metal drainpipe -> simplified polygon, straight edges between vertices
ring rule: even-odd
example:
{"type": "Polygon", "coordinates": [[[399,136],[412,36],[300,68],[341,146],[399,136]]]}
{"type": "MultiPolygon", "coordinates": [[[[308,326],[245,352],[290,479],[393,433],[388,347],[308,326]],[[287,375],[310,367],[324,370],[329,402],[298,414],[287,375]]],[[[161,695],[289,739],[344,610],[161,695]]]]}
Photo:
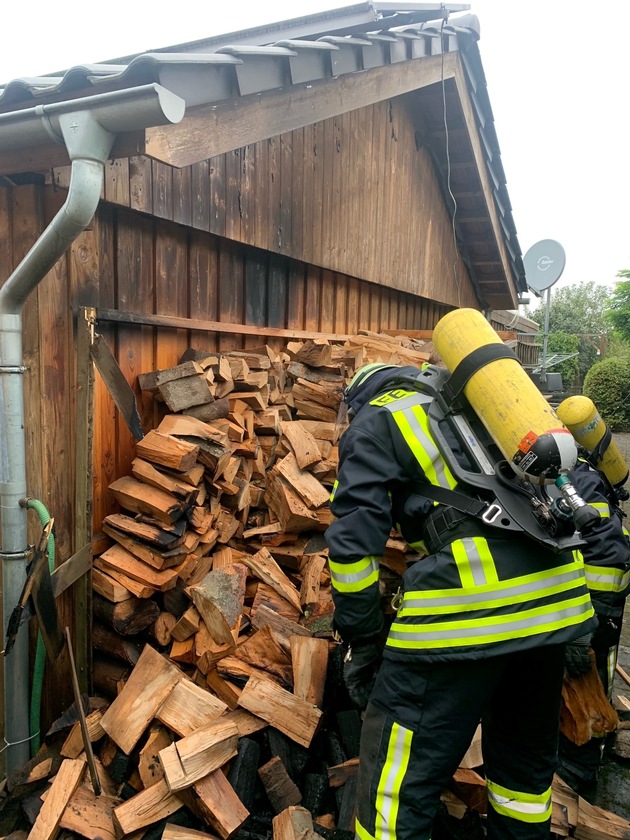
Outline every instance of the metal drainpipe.
{"type": "MultiPolygon", "coordinates": [[[[19,600],[26,578],[26,564],[28,557],[27,528],[27,509],[19,503],[27,497],[24,395],[24,382],[22,310],[29,295],[92,219],[98,205],[104,176],[104,164],[110,153],[116,134],[103,127],[103,122],[122,131],[121,114],[129,104],[130,91],[121,93],[122,106],[111,93],[72,103],[76,110],[69,110],[68,104],[58,106],[52,122],[45,106],[23,112],[31,122],[35,111],[40,116],[46,133],[58,142],[65,142],[72,164],[68,196],[62,208],[0,290],[0,510],[2,529],[0,557],[2,561],[2,596],[4,625],[19,600]]],[[[29,759],[29,690],[28,627],[21,626],[14,647],[5,663],[5,750],[7,775],[24,764],[29,759]]],[[[158,86],[142,89],[145,97],[127,118],[127,130],[181,120],[185,107],[184,101],[158,86]]]]}

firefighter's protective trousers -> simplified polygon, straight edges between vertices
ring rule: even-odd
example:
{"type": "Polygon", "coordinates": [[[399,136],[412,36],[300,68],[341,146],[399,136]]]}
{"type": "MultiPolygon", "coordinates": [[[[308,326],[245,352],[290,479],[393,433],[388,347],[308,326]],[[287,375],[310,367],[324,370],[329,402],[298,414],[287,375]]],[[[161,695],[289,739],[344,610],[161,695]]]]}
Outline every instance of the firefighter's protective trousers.
{"type": "Polygon", "coordinates": [[[554,646],[482,660],[434,664],[384,661],[363,724],[357,798],[356,837],[360,840],[428,840],[442,789],[447,787],[471,741],[480,719],[482,723],[482,746],[488,798],[487,837],[532,840],[549,836],[551,812],[551,785],[556,763],[558,719],[563,668],[564,646],[554,646]]]}
{"type": "MultiPolygon", "coordinates": [[[[507,840],[538,840],[549,833],[551,781],[556,764],[564,644],[596,628],[581,555],[576,551],[557,554],[519,534],[498,533],[471,518],[454,527],[451,538],[413,564],[404,572],[401,602],[388,634],[381,669],[363,727],[356,833],[359,840],[428,840],[440,792],[451,778],[483,716],[484,762],[490,801],[488,827],[492,837],[507,840]]],[[[336,627],[346,642],[377,634],[383,624],[378,584],[380,563],[392,528],[396,528],[410,547],[426,554],[425,524],[438,507],[421,490],[422,482],[465,492],[455,479],[432,436],[427,414],[432,397],[403,387],[372,395],[358,412],[340,441],[340,467],[330,506],[337,520],[327,530],[336,627]]]]}

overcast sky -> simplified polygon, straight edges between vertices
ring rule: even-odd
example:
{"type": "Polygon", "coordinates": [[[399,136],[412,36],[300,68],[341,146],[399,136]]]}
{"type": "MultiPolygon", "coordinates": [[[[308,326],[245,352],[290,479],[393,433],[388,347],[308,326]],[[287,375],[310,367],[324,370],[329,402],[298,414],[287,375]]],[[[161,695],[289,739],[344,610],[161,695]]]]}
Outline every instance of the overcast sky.
{"type": "MultiPolygon", "coordinates": [[[[585,0],[572,3],[555,0],[470,0],[471,11],[479,16],[481,30],[480,46],[514,217],[523,254],[539,239],[556,239],[566,249],[566,269],[556,288],[583,281],[613,286],[618,269],[630,268],[630,171],[628,153],[630,60],[626,49],[630,24],[630,0],[611,0],[601,7],[585,0]]],[[[33,3],[5,3],[1,17],[0,82],[140,52],[344,5],[343,0],[232,0],[180,0],[176,3],[141,4],[128,0],[113,0],[90,8],[76,0],[58,0],[54,5],[37,0],[33,3]]]]}

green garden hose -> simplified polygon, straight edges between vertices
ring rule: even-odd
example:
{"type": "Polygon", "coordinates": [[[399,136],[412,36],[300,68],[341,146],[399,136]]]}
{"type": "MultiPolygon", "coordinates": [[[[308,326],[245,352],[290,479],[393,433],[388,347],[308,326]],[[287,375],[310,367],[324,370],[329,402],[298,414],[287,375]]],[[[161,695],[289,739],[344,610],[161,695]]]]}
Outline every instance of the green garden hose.
{"type": "MultiPolygon", "coordinates": [[[[29,733],[31,740],[31,755],[35,755],[40,748],[40,727],[41,705],[46,655],[46,651],[41,632],[38,631],[31,697],[29,728],[29,733]]],[[[37,511],[43,529],[49,522],[51,517],[45,506],[40,501],[33,499],[27,499],[26,508],[37,511]]],[[[52,529],[47,542],[47,554],[50,573],[54,570],[55,560],[55,539],[52,529]]]]}

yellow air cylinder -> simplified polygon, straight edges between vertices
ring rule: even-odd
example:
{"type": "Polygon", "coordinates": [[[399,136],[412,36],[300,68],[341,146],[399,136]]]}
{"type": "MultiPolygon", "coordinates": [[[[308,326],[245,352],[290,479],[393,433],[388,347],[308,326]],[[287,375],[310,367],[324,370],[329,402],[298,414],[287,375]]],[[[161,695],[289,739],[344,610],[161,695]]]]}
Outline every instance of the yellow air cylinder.
{"type": "MultiPolygon", "coordinates": [[[[607,431],[607,425],[600,415],[595,405],[591,399],[585,396],[573,396],[566,399],[558,406],[557,414],[576,439],[589,453],[593,452],[607,431]]],[[[604,473],[612,485],[616,488],[621,487],[628,478],[628,467],[615,442],[611,439],[600,461],[596,466],[604,473]]]]}
{"type": "MultiPolygon", "coordinates": [[[[518,472],[533,480],[551,482],[560,474],[573,468],[577,459],[577,449],[574,439],[516,359],[504,358],[489,362],[472,374],[463,390],[465,396],[506,459],[518,472]],[[534,468],[534,451],[530,452],[535,443],[546,446],[544,437],[553,438],[558,449],[556,456],[556,469],[548,469],[539,458],[534,468]],[[515,464],[520,462],[524,468],[517,469],[515,464]]],[[[458,309],[449,313],[440,320],[433,330],[433,342],[445,365],[452,373],[470,353],[487,344],[502,344],[501,339],[479,311],[471,309],[458,309]]]]}

